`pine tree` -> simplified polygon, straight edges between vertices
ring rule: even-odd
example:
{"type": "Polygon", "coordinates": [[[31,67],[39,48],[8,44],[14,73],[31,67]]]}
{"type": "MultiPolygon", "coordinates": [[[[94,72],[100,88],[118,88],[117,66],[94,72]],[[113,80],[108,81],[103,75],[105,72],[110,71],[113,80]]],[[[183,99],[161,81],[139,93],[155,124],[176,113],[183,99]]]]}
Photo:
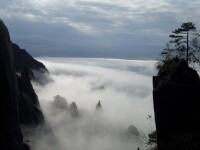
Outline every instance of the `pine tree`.
{"type": "Polygon", "coordinates": [[[168,36],[171,38],[171,39],[167,45],[167,48],[160,54],[165,57],[165,59],[177,57],[183,59],[185,59],[187,62],[188,64],[192,59],[192,55],[193,53],[189,45],[189,41],[190,31],[195,31],[196,29],[195,24],[194,24],[191,22],[186,22],[188,23],[183,23],[180,28],[176,29],[173,31],[171,32],[174,33],[168,36]],[[174,46],[172,49],[171,46],[174,45],[174,46]]]}

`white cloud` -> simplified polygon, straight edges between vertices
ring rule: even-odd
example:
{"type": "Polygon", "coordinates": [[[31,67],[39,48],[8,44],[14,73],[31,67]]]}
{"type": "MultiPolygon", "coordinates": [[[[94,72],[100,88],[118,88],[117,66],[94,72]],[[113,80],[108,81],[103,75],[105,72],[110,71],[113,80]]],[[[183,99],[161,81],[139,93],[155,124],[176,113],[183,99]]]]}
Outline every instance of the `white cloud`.
{"type": "Polygon", "coordinates": [[[152,61],[121,60],[113,59],[60,58],[37,58],[44,63],[50,72],[51,77],[54,81],[50,82],[43,86],[33,83],[35,89],[39,97],[43,110],[45,113],[46,117],[50,123],[55,134],[62,147],[74,150],[86,149],[90,150],[94,149],[98,150],[102,149],[107,150],[119,150],[124,149],[129,150],[144,145],[134,138],[130,138],[123,140],[123,136],[129,125],[135,125],[138,129],[147,133],[151,128],[152,130],[153,123],[146,119],[149,114],[153,116],[152,83],[152,75],[156,74],[155,66],[156,62],[152,61]],[[74,121],[70,119],[70,117],[62,113],[56,117],[52,112],[52,109],[49,109],[48,105],[54,98],[54,96],[58,94],[65,97],[69,103],[75,101],[82,116],[81,119],[74,121]],[[96,105],[99,100],[101,101],[103,109],[103,114],[99,116],[94,110],[96,105]]]}
{"type": "Polygon", "coordinates": [[[88,0],[54,0],[50,1],[44,0],[10,0],[6,1],[4,0],[0,2],[0,14],[2,18],[12,32],[16,39],[12,39],[25,47],[33,53],[31,54],[54,56],[54,55],[61,56],[63,55],[73,57],[79,57],[84,54],[85,56],[96,57],[106,56],[109,52],[109,57],[126,58],[136,58],[139,54],[141,59],[145,54],[152,58],[156,58],[164,47],[164,45],[169,41],[168,36],[172,31],[178,27],[184,22],[191,21],[195,23],[198,29],[200,25],[199,17],[200,13],[199,9],[200,1],[196,0],[189,1],[155,0],[88,0]],[[41,35],[43,39],[29,38],[25,38],[29,35],[35,34],[37,32],[41,35]],[[32,45],[32,41],[36,45],[46,46],[47,48],[41,48],[39,49],[32,45]],[[17,37],[23,37],[23,39],[17,37]]]}
{"type": "MultiPolygon", "coordinates": [[[[55,22],[58,20],[55,18],[65,18],[69,21],[59,20],[68,25],[73,27],[78,30],[83,31],[89,34],[92,32],[98,33],[102,32],[111,31],[116,32],[135,33],[134,28],[135,24],[142,24],[140,31],[144,28],[152,29],[152,33],[156,29],[152,26],[148,28],[148,23],[152,23],[154,22],[159,24],[159,21],[164,21],[163,18],[167,16],[174,20],[175,19],[179,20],[181,18],[180,22],[186,21],[192,19],[193,19],[199,15],[198,6],[199,2],[197,1],[192,2],[186,1],[176,2],[168,0],[129,0],[90,0],[53,0],[49,1],[45,0],[38,0],[11,2],[8,6],[3,9],[7,13],[11,14],[15,17],[13,12],[20,14],[20,12],[23,19],[22,12],[26,13],[32,16],[39,16],[43,18],[37,21],[51,22],[55,22]]],[[[30,17],[25,18],[30,22],[30,17]]],[[[193,21],[198,21],[197,19],[193,21]]]]}

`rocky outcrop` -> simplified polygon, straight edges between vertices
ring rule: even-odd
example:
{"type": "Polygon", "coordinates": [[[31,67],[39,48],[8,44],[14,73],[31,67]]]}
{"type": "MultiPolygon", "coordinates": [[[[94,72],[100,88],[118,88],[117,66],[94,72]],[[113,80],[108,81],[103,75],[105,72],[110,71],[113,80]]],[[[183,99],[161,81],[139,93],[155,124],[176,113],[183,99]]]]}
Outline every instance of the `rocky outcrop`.
{"type": "Polygon", "coordinates": [[[77,118],[80,117],[78,108],[75,102],[73,102],[68,106],[67,100],[65,99],[66,98],[59,95],[56,95],[54,98],[54,99],[51,104],[51,107],[50,107],[52,111],[53,113],[54,111],[54,113],[59,115],[60,113],[64,111],[68,114],[73,118],[77,118]]]}
{"type": "Polygon", "coordinates": [[[25,148],[24,144],[23,143],[23,139],[20,128],[19,119],[18,98],[18,94],[17,79],[15,69],[14,61],[12,51],[11,41],[10,38],[9,33],[6,27],[2,21],[0,21],[0,74],[0,117],[1,121],[0,126],[0,149],[5,150],[24,150],[25,148]]]}
{"type": "Polygon", "coordinates": [[[22,71],[20,76],[18,76],[19,97],[19,119],[21,124],[31,126],[35,126],[44,123],[44,116],[40,108],[40,104],[37,96],[32,86],[29,74],[29,69],[26,69],[22,71]]]}
{"type": "Polygon", "coordinates": [[[66,99],[64,99],[66,98],[59,95],[57,95],[54,97],[54,101],[51,103],[51,107],[54,108],[62,110],[68,110],[68,104],[66,99]]]}
{"type": "Polygon", "coordinates": [[[101,112],[103,111],[102,108],[101,102],[100,99],[96,106],[96,111],[101,112]]]}
{"type": "Polygon", "coordinates": [[[12,44],[12,49],[14,57],[14,61],[16,66],[16,70],[18,74],[21,74],[23,71],[28,69],[29,71],[29,73],[30,79],[35,81],[41,84],[45,84],[52,80],[49,77],[49,73],[47,69],[43,64],[32,57],[25,49],[21,49],[17,44],[13,43],[12,44]]]}
{"type": "Polygon", "coordinates": [[[195,150],[200,149],[200,129],[199,131],[200,123],[200,108],[199,110],[200,102],[200,97],[199,93],[200,89],[200,80],[198,75],[196,71],[190,68],[184,60],[173,59],[169,62],[161,67],[157,76],[153,77],[153,96],[155,116],[157,134],[158,150],[170,150],[174,149],[179,150],[195,150]]]}
{"type": "Polygon", "coordinates": [[[14,56],[15,63],[16,67],[16,71],[19,72],[21,72],[26,69],[33,70],[37,70],[43,72],[48,72],[48,71],[44,65],[45,64],[43,64],[32,57],[25,49],[21,49],[17,44],[13,43],[12,44],[12,48],[14,56]]]}
{"type": "Polygon", "coordinates": [[[49,134],[53,135],[52,131],[45,121],[43,113],[42,113],[37,95],[36,95],[31,83],[31,79],[35,79],[34,75],[32,70],[37,70],[43,73],[49,72],[44,65],[36,60],[31,56],[24,50],[20,49],[17,45],[11,42],[8,30],[2,21],[0,19],[0,92],[0,117],[1,121],[0,126],[0,149],[5,150],[27,150],[31,148],[27,144],[23,142],[23,136],[28,137],[26,136],[32,134],[30,133],[24,134],[27,128],[32,129],[31,131],[37,131],[36,126],[41,125],[40,128],[45,129],[49,134]],[[14,56],[12,55],[14,51],[14,56]],[[23,130],[23,135],[21,134],[23,130]]]}
{"type": "Polygon", "coordinates": [[[79,112],[77,106],[75,102],[72,102],[70,105],[70,106],[69,110],[72,117],[75,118],[79,117],[79,112]]]}

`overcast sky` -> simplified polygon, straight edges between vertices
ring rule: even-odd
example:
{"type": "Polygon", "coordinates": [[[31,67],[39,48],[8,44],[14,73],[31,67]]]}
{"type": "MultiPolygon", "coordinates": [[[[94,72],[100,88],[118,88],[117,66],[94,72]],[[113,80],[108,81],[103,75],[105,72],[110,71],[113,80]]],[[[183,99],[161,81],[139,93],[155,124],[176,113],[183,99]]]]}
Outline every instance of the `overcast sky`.
{"type": "Polygon", "coordinates": [[[165,47],[165,43],[169,40],[168,36],[172,30],[178,27],[184,22],[191,21],[195,23],[198,29],[200,26],[200,22],[199,18],[200,14],[200,0],[116,0],[0,0],[0,17],[5,23],[9,29],[12,39],[12,41],[18,43],[22,48],[26,48],[33,56],[53,56],[88,57],[96,57],[139,58],[148,58],[150,59],[158,57],[161,50],[165,47]]]}

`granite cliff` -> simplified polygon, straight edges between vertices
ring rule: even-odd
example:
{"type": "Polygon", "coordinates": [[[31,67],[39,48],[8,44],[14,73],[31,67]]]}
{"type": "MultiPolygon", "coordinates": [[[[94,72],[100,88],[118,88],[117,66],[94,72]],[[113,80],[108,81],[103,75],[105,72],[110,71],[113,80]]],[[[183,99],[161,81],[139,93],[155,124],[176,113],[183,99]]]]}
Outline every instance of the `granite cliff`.
{"type": "Polygon", "coordinates": [[[29,74],[29,69],[24,69],[21,73],[21,75],[17,77],[18,81],[19,97],[18,96],[19,102],[18,101],[19,113],[19,119],[21,124],[26,125],[32,126],[37,125],[44,123],[44,116],[40,108],[40,104],[37,96],[33,88],[29,74]]]}
{"type": "Polygon", "coordinates": [[[11,44],[14,57],[15,64],[16,66],[16,70],[17,72],[21,72],[25,69],[33,70],[37,70],[43,72],[48,72],[48,71],[44,65],[45,64],[43,64],[32,57],[25,49],[21,49],[17,44],[13,43],[11,44]]]}
{"type": "Polygon", "coordinates": [[[3,22],[1,20],[0,25],[0,77],[0,108],[0,116],[1,120],[0,127],[0,149],[5,150],[24,150],[25,148],[19,122],[19,115],[18,98],[19,92],[18,88],[13,55],[12,50],[11,42],[8,30],[7,29],[3,22]]]}
{"type": "Polygon", "coordinates": [[[176,58],[169,61],[165,64],[160,67],[159,71],[157,76],[153,77],[153,97],[155,117],[156,127],[157,132],[158,150],[195,150],[200,149],[200,129],[199,131],[200,123],[200,108],[199,110],[200,102],[200,97],[199,93],[200,89],[200,81],[199,76],[196,71],[191,68],[187,65],[186,61],[180,60],[176,58]]]}
{"type": "Polygon", "coordinates": [[[45,120],[43,113],[42,113],[37,95],[36,95],[31,83],[31,75],[33,74],[32,69],[43,70],[43,72],[48,72],[43,64],[33,59],[25,50],[21,50],[17,45],[11,42],[9,32],[3,21],[0,20],[0,92],[0,116],[1,120],[0,127],[0,150],[26,150],[31,148],[24,142],[22,132],[21,125],[26,126],[35,126],[43,124],[45,120]]]}

